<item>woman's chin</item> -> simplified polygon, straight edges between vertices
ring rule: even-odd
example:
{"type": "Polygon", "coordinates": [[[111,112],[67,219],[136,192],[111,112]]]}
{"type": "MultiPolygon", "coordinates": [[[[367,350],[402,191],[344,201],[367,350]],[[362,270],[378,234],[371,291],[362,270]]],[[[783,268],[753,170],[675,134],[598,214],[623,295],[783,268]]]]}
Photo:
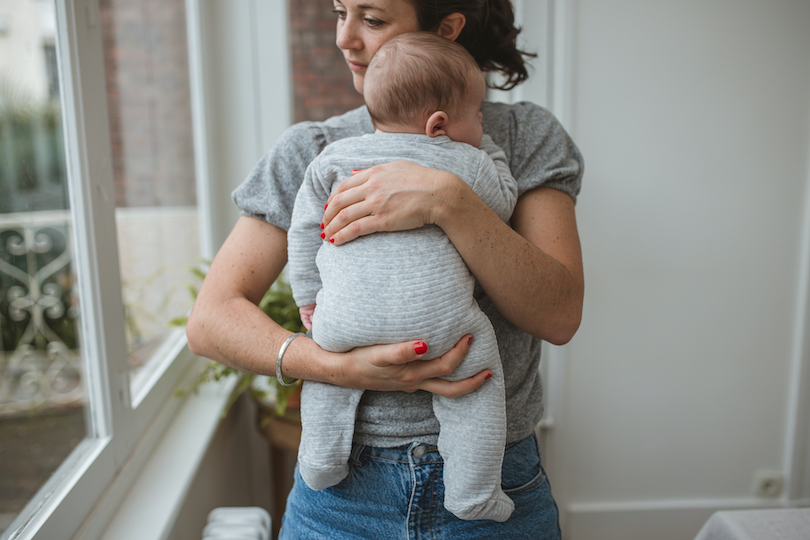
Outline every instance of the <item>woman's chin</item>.
{"type": "Polygon", "coordinates": [[[354,87],[358,93],[363,94],[363,90],[364,72],[362,73],[357,72],[353,72],[353,83],[354,87]]]}

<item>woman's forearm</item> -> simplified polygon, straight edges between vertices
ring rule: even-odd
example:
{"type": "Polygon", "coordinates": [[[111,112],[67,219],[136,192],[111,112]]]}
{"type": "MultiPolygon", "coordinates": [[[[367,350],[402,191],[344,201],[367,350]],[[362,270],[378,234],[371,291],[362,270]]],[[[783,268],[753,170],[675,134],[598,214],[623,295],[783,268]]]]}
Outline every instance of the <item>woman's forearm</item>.
{"type": "MultiPolygon", "coordinates": [[[[277,324],[258,308],[259,301],[281,272],[286,261],[286,232],[274,226],[250,217],[241,217],[214,260],[196,300],[186,329],[191,352],[244,371],[265,375],[274,376],[278,353],[283,343],[292,333],[277,324]]],[[[483,384],[491,372],[485,370],[473,377],[459,381],[448,381],[441,378],[453,372],[466,354],[470,336],[464,336],[453,349],[441,357],[427,361],[420,360],[430,352],[418,341],[358,348],[348,353],[334,353],[323,350],[312,339],[300,337],[292,341],[283,356],[282,371],[283,376],[370,390],[415,391],[420,389],[450,397],[471,392],[483,384]]]]}
{"type": "MultiPolygon", "coordinates": [[[[300,337],[292,341],[283,356],[282,375],[286,377],[315,381],[368,390],[413,392],[421,389],[448,397],[453,397],[471,392],[481,386],[492,373],[487,369],[470,378],[457,381],[449,381],[442,378],[452,373],[465,357],[472,336],[464,336],[453,349],[441,357],[428,361],[421,360],[428,352],[427,348],[417,347],[421,342],[408,342],[359,348],[347,353],[333,353],[323,350],[312,339],[300,337]]],[[[188,326],[189,344],[192,352],[244,371],[274,377],[278,352],[284,342],[292,333],[278,325],[246,298],[234,298],[218,304],[209,293],[196,305],[188,326]]]]}
{"type": "Polygon", "coordinates": [[[519,199],[512,218],[513,229],[504,223],[463,183],[449,180],[443,201],[434,214],[434,222],[444,230],[498,310],[511,322],[529,333],[555,344],[562,344],[570,341],[580,324],[584,286],[580,246],[575,220],[573,200],[566,193],[550,188],[537,188],[526,193],[519,199]]]}
{"type": "Polygon", "coordinates": [[[194,353],[242,370],[262,374],[272,374],[275,368],[273,354],[290,333],[279,326],[257,307],[264,294],[280,273],[286,262],[286,232],[254,218],[241,217],[212,263],[197,298],[188,322],[187,333],[190,348],[194,353]]]}
{"type": "MultiPolygon", "coordinates": [[[[192,352],[240,370],[274,377],[278,352],[284,342],[292,333],[279,325],[264,313],[258,306],[260,300],[281,272],[286,262],[287,239],[285,231],[262,221],[248,217],[241,217],[215,258],[198,295],[187,326],[189,346],[192,352]]],[[[283,374],[288,377],[347,384],[343,380],[334,355],[318,347],[312,340],[300,338],[290,344],[284,356],[283,374]]]]}

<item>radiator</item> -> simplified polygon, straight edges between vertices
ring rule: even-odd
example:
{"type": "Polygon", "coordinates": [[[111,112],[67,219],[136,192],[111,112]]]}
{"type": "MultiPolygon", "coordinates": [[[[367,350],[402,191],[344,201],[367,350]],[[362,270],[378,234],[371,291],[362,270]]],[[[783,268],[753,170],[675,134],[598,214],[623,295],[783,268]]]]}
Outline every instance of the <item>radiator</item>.
{"type": "Polygon", "coordinates": [[[269,540],[271,533],[271,517],[267,511],[259,507],[221,507],[213,510],[209,513],[203,533],[202,540],[269,540]]]}

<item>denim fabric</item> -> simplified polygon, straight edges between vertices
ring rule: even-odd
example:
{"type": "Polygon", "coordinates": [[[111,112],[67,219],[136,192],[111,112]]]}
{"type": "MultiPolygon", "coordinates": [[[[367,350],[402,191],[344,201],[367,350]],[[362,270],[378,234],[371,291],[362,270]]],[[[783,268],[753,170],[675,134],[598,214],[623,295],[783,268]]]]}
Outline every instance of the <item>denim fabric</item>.
{"type": "Polygon", "coordinates": [[[509,520],[503,523],[491,521],[461,521],[444,508],[443,462],[435,447],[417,443],[402,447],[386,449],[354,445],[348,477],[335,487],[315,492],[306,486],[296,468],[295,483],[289,496],[280,534],[280,540],[316,539],[419,540],[423,539],[440,540],[492,539],[507,540],[560,540],[558,513],[540,457],[536,439],[533,435],[506,447],[502,472],[502,485],[506,494],[514,500],[516,508],[509,520]]]}

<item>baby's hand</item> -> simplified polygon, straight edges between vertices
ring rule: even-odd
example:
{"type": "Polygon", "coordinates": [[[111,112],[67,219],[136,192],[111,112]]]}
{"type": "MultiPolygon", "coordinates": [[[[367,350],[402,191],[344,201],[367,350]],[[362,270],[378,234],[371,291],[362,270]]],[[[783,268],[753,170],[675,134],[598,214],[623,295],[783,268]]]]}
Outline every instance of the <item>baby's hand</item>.
{"type": "Polygon", "coordinates": [[[310,331],[312,330],[312,318],[316,305],[315,303],[307,305],[299,308],[301,320],[306,329],[310,331]]]}

